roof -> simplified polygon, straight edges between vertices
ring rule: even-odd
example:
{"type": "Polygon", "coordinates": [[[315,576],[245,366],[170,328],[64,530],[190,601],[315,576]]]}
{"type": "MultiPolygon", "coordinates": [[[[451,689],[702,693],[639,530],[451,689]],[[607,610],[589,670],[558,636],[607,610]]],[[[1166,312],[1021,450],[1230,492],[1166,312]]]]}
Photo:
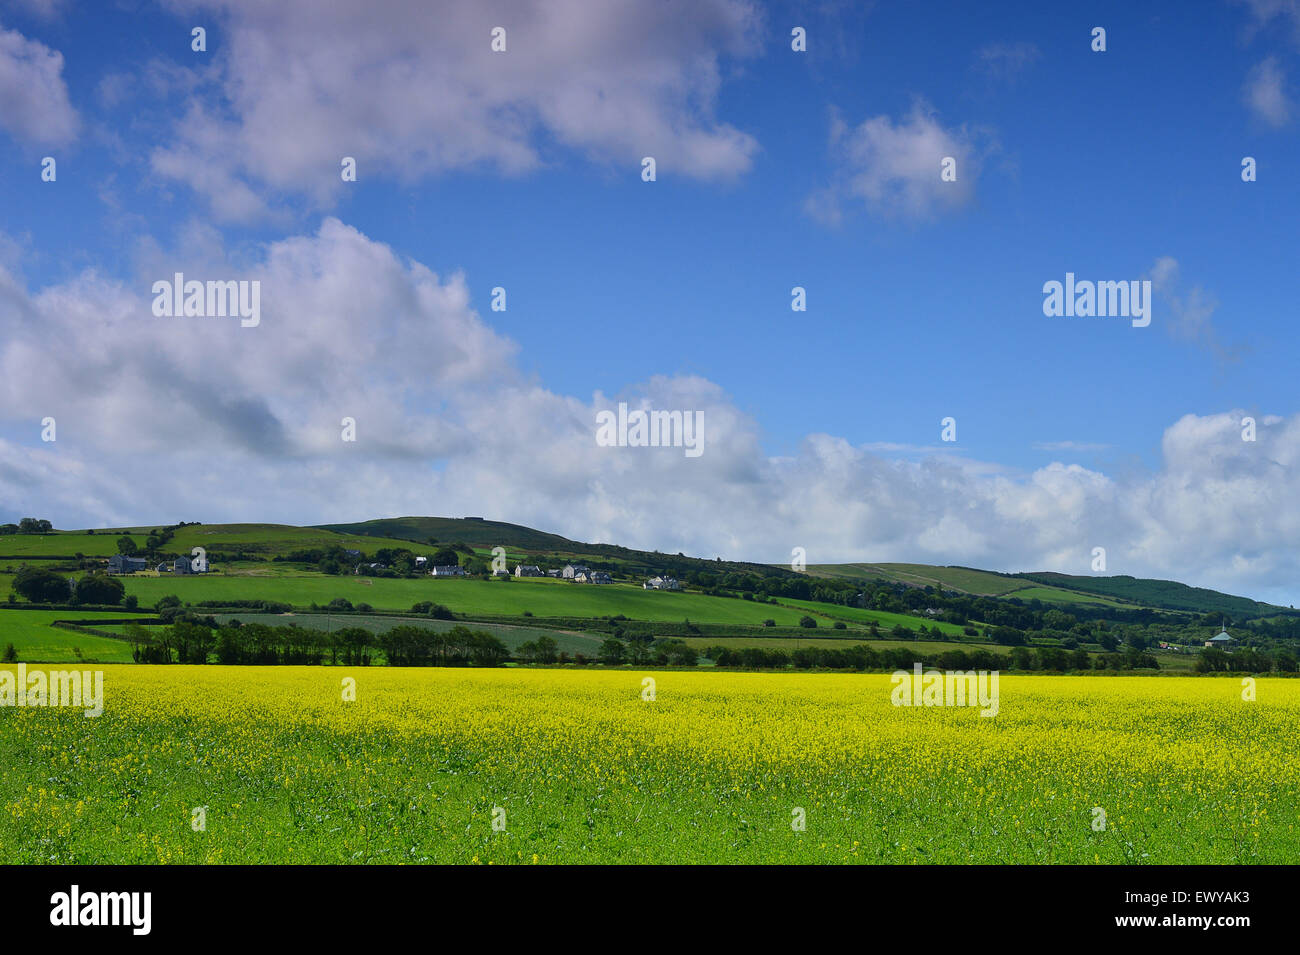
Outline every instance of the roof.
{"type": "Polygon", "coordinates": [[[1211,638],[1211,642],[1227,642],[1232,639],[1225,631],[1219,633],[1216,637],[1211,638]]]}

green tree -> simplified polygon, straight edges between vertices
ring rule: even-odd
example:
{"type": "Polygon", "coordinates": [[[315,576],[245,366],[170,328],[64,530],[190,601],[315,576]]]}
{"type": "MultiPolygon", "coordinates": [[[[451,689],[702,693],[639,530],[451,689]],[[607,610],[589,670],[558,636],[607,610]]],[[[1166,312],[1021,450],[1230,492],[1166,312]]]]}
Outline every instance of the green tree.
{"type": "Polygon", "coordinates": [[[117,605],[122,602],[124,594],[124,585],[118,580],[101,574],[89,574],[79,580],[74,591],[74,598],[76,602],[84,604],[117,605]]]}
{"type": "Polygon", "coordinates": [[[45,603],[60,604],[69,603],[72,598],[68,580],[61,575],[52,571],[24,568],[14,577],[13,590],[32,603],[45,603]]]}
{"type": "Polygon", "coordinates": [[[138,547],[132,538],[126,534],[117,539],[116,545],[119,554],[126,556],[135,556],[138,551],[138,547]]]}

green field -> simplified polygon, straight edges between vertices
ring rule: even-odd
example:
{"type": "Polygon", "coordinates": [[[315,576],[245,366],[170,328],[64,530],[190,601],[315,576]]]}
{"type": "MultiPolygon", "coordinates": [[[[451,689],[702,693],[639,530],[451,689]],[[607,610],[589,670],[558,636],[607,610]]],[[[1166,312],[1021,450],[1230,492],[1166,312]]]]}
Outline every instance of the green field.
{"type": "MultiPolygon", "coordinates": [[[[928,630],[938,627],[943,633],[962,638],[964,632],[962,626],[921,617],[884,611],[873,610],[807,601],[782,598],[780,603],[862,626],[868,626],[874,621],[885,631],[898,624],[915,631],[924,625],[928,630]]],[[[830,627],[832,622],[819,618],[819,627],[830,627]]],[[[978,624],[975,629],[980,629],[984,625],[978,624]]]]}
{"type": "Polygon", "coordinates": [[[1137,605],[1099,594],[1089,594],[1052,587],[1032,585],[1006,595],[1011,598],[1019,599],[1027,603],[1036,598],[1044,603],[1061,604],[1083,604],[1124,609],[1136,609],[1137,605]]]}
{"type": "MultiPolygon", "coordinates": [[[[128,643],[87,633],[79,633],[49,625],[55,620],[104,619],[118,615],[97,611],[92,612],[64,610],[47,611],[35,610],[0,610],[0,649],[13,642],[21,662],[63,662],[77,659],[72,648],[79,648],[85,661],[114,662],[131,662],[131,648],[128,643]]],[[[140,615],[120,614],[124,622],[140,615]]]]}
{"type": "MultiPolygon", "coordinates": [[[[103,530],[92,535],[81,531],[62,531],[40,535],[13,534],[0,537],[0,556],[27,557],[62,556],[74,556],[79,553],[89,557],[108,557],[118,552],[117,540],[123,535],[123,531],[103,530]]],[[[147,534],[128,534],[140,548],[144,546],[147,534]]]]}
{"type": "Polygon", "coordinates": [[[622,615],[639,620],[674,622],[689,618],[692,622],[760,625],[765,618],[775,619],[779,625],[796,625],[803,612],[755,602],[682,592],[647,591],[633,584],[583,585],[546,578],[500,580],[415,578],[397,579],[331,576],[301,572],[299,576],[254,577],[216,574],[181,577],[123,577],[127,593],[137,595],[142,605],[152,606],[159,598],[173,593],[184,601],[258,599],[281,601],[303,609],[314,603],[323,606],[336,597],[369,604],[377,610],[406,610],[419,601],[433,601],[463,615],[522,615],[526,610],[537,617],[598,617],[622,615]]]}
{"type": "Polygon", "coordinates": [[[892,580],[922,587],[927,586],[956,590],[976,595],[1000,596],[1028,585],[1027,581],[978,570],[904,563],[848,564],[808,565],[809,572],[861,579],[879,579],[892,580]]]}

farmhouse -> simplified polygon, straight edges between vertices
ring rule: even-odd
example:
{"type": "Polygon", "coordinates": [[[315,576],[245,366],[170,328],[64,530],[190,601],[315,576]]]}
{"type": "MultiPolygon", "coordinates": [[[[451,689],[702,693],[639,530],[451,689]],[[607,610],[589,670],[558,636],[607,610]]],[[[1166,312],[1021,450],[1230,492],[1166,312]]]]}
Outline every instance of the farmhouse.
{"type": "Polygon", "coordinates": [[[537,565],[517,565],[514,574],[515,577],[542,577],[546,575],[537,565]]]}
{"type": "Polygon", "coordinates": [[[427,564],[427,557],[421,556],[416,556],[414,559],[414,563],[416,568],[421,569],[427,564]]]}
{"type": "Polygon", "coordinates": [[[108,561],[108,574],[128,574],[146,570],[148,565],[144,558],[136,558],[118,554],[110,557],[108,561]]]}
{"type": "Polygon", "coordinates": [[[184,557],[178,557],[173,561],[172,572],[178,575],[187,575],[193,573],[193,568],[189,559],[184,557]]]}
{"type": "Polygon", "coordinates": [[[584,565],[567,564],[563,569],[561,576],[565,579],[576,579],[581,574],[586,574],[590,569],[584,565]]]}
{"type": "Polygon", "coordinates": [[[434,577],[452,577],[465,576],[465,572],[463,568],[457,565],[435,565],[430,572],[430,575],[434,577]]]}
{"type": "Polygon", "coordinates": [[[670,590],[679,590],[680,586],[679,582],[676,578],[657,576],[650,579],[643,584],[643,589],[670,590]]]}
{"type": "Polygon", "coordinates": [[[587,582],[595,584],[613,584],[612,576],[609,573],[600,571],[596,571],[587,573],[587,582]]]}
{"type": "Polygon", "coordinates": [[[1204,645],[1206,648],[1227,649],[1232,639],[1224,630],[1216,636],[1206,641],[1204,645]]]}

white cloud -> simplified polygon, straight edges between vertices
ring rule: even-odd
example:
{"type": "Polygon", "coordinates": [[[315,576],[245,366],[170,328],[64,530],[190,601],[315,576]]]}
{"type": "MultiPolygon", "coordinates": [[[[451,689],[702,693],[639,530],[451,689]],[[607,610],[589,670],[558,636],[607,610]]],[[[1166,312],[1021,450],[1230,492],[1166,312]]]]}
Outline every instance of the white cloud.
{"type": "Polygon", "coordinates": [[[1266,29],[1275,18],[1290,22],[1295,40],[1300,43],[1300,0],[1236,0],[1247,6],[1251,13],[1250,33],[1254,34],[1266,29]]]}
{"type": "Polygon", "coordinates": [[[981,154],[974,135],[964,127],[946,129],[919,100],[906,118],[896,121],[885,115],[873,117],[850,129],[838,116],[833,116],[829,147],[838,168],[835,183],[811,196],[805,203],[805,212],[819,220],[833,225],[841,220],[846,204],[860,201],[873,213],[887,217],[924,220],[964,205],[972,196],[974,183],[978,177],[981,154]],[[956,160],[956,181],[941,181],[941,166],[946,156],[956,160]]]}
{"type": "Polygon", "coordinates": [[[79,124],[77,115],[71,105],[63,75],[63,56],[38,41],[28,39],[19,32],[0,28],[0,126],[18,140],[39,145],[62,145],[74,139],[79,124]]]}
{"type": "Polygon", "coordinates": [[[1285,76],[1275,57],[1268,57],[1251,70],[1247,78],[1243,93],[1245,102],[1255,116],[1271,126],[1281,127],[1290,122],[1292,105],[1287,94],[1285,76]]]}
{"type": "Polygon", "coordinates": [[[505,174],[525,174],[550,164],[567,150],[638,176],[642,156],[655,156],[659,175],[723,180],[747,172],[758,146],[753,137],[713,115],[729,59],[739,61],[758,52],[759,12],[748,0],[698,0],[686,5],[619,0],[483,0],[471,4],[443,0],[355,0],[322,5],[314,0],[174,0],[168,5],[183,16],[216,15],[221,29],[210,33],[211,85],[192,97],[171,143],[153,153],[154,170],[187,184],[214,202],[214,212],[223,220],[246,221],[264,213],[268,195],[304,195],[326,208],[340,195],[340,157],[356,157],[361,178],[392,177],[407,181],[452,170],[482,168],[505,174]],[[505,27],[508,50],[497,54],[490,49],[491,29],[505,27]]]}
{"type": "Polygon", "coordinates": [[[176,520],[322,522],[404,514],[481,514],[541,527],[570,537],[710,556],[782,562],[799,545],[813,562],[903,560],[966,564],[1002,570],[1044,569],[1087,574],[1093,546],[1106,546],[1110,572],[1162,577],[1277,599],[1294,593],[1300,550],[1300,419],[1258,415],[1258,441],[1241,441],[1241,412],[1183,417],[1165,431],[1158,471],[1117,476],[1059,461],[1023,474],[951,453],[914,458],[811,433],[792,457],[771,458],[761,450],[761,428],[715,384],[699,377],[656,377],[615,394],[559,395],[518,372],[515,347],[475,313],[464,277],[438,275],[338,221],[328,218],[315,234],[274,242],[249,262],[228,254],[210,229],[192,226],[174,252],[142,245],[138,277],[127,285],[90,272],[34,294],[0,271],[5,332],[0,347],[0,517],[43,516],[62,526],[151,523],[176,520]],[[179,270],[194,278],[259,278],[264,285],[262,325],[247,330],[231,319],[154,318],[149,283],[179,270]],[[608,448],[595,442],[595,414],[622,401],[665,410],[704,411],[705,452],[689,459],[680,448],[608,448]],[[47,414],[58,420],[58,442],[41,444],[39,422],[47,414]],[[344,415],[357,419],[357,443],[339,440],[344,415]]]}
{"type": "Polygon", "coordinates": [[[1214,315],[1219,305],[1217,299],[1200,286],[1184,287],[1179,262],[1169,255],[1157,260],[1148,274],[1154,292],[1161,296],[1163,307],[1160,323],[1172,337],[1205,349],[1221,362],[1234,362],[1239,360],[1244,350],[1240,344],[1225,345],[1213,321],[1214,315]]]}

